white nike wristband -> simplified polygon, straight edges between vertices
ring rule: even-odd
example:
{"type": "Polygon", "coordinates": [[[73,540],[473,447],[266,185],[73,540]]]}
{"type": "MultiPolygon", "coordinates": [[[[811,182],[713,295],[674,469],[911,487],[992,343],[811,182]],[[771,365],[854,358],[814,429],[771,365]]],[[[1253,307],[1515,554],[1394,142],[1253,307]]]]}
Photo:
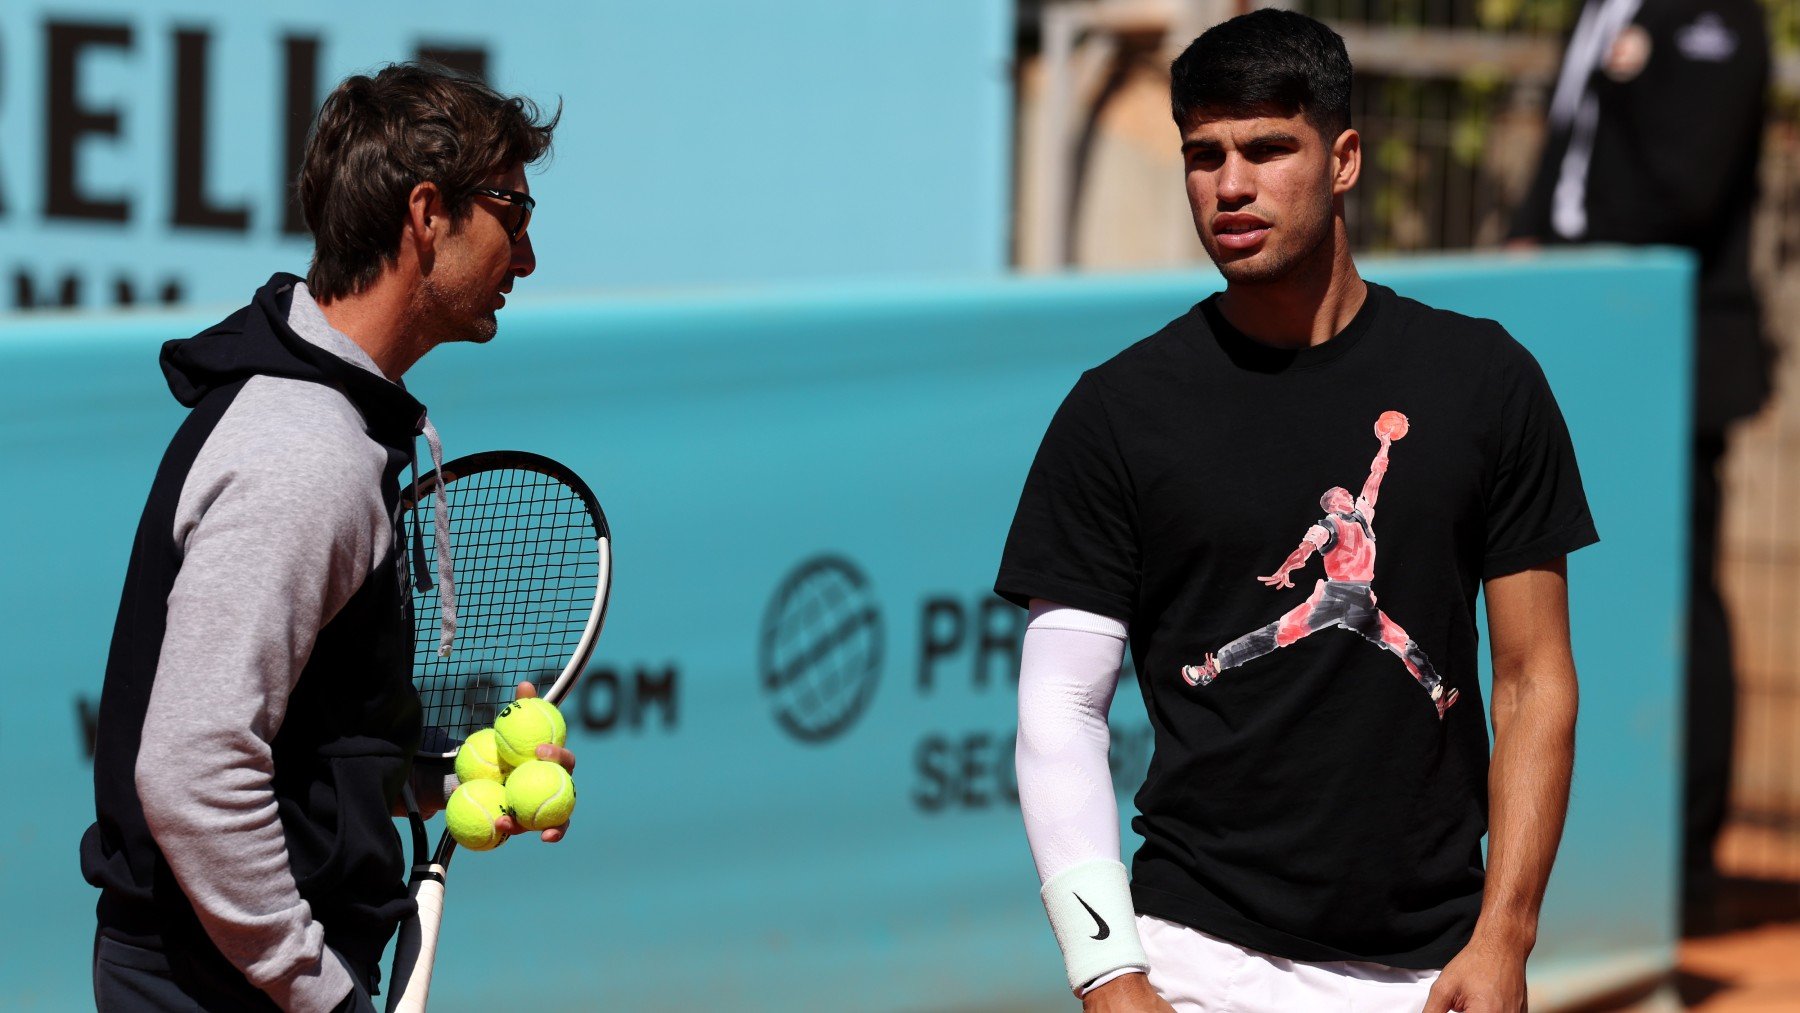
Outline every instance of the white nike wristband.
{"type": "Polygon", "coordinates": [[[1041,896],[1063,955],[1071,989],[1079,993],[1083,986],[1106,973],[1128,967],[1148,968],[1148,960],[1138,936],[1126,868],[1118,860],[1094,859],[1063,871],[1042,884],[1041,896]]]}

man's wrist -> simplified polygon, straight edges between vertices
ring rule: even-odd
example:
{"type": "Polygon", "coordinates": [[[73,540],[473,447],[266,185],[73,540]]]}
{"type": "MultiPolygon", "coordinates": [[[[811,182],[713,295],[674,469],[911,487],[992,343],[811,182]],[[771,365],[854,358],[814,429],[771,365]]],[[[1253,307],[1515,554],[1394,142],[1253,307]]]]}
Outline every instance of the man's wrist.
{"type": "Polygon", "coordinates": [[[1096,1009],[1141,1008],[1144,1000],[1161,998],[1148,981],[1147,972],[1141,969],[1133,968],[1124,971],[1105,984],[1087,991],[1082,997],[1084,1009],[1096,1009]]]}
{"type": "Polygon", "coordinates": [[[1119,968],[1101,975],[1076,990],[1077,997],[1085,998],[1121,978],[1131,975],[1144,975],[1148,968],[1133,965],[1119,968]]]}
{"type": "Polygon", "coordinates": [[[1496,912],[1484,912],[1478,920],[1471,938],[1470,946],[1513,954],[1522,959],[1530,954],[1535,945],[1537,933],[1536,918],[1531,916],[1496,912]]]}
{"type": "Polygon", "coordinates": [[[1120,861],[1109,859],[1094,859],[1063,871],[1046,881],[1040,893],[1064,958],[1070,989],[1079,994],[1083,988],[1102,976],[1122,968],[1149,966],[1138,937],[1127,872],[1120,861]]]}

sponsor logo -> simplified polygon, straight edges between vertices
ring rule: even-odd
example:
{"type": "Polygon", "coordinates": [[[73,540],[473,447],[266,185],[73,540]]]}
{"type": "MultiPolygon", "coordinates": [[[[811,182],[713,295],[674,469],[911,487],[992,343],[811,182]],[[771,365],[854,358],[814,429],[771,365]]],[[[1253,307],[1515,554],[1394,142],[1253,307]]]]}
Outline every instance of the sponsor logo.
{"type": "Polygon", "coordinates": [[[868,579],[858,567],[844,557],[826,554],[802,562],[783,579],[766,607],[759,645],[759,677],[778,724],[798,741],[814,744],[825,743],[845,733],[869,707],[880,679],[883,650],[883,623],[868,579]]]}
{"type": "Polygon", "coordinates": [[[1101,916],[1076,893],[1075,898],[1087,911],[1094,919],[1098,928],[1098,932],[1089,938],[1098,941],[1106,939],[1110,934],[1110,928],[1101,916]]]}

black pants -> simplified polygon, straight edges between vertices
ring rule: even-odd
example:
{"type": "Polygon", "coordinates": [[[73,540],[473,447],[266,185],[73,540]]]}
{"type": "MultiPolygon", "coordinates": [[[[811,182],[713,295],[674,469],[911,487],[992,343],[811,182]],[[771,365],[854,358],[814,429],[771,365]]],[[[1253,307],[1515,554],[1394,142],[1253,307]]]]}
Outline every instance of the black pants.
{"type": "MultiPolygon", "coordinates": [[[[204,962],[172,960],[162,950],[134,944],[103,931],[96,935],[93,964],[95,998],[97,1013],[136,1013],[140,1011],[164,1011],[184,1013],[237,1013],[241,1011],[278,1009],[266,994],[254,989],[235,969],[211,967],[204,962]]],[[[333,1013],[375,1013],[373,1002],[366,991],[358,984],[333,1013]]]]}
{"type": "Polygon", "coordinates": [[[1728,812],[1735,731],[1736,691],[1730,626],[1717,581],[1721,494],[1718,470],[1727,445],[1723,433],[1697,436],[1692,459],[1688,631],[1685,722],[1686,753],[1683,850],[1684,892],[1690,905],[1708,903],[1717,881],[1712,852],[1728,812]]]}

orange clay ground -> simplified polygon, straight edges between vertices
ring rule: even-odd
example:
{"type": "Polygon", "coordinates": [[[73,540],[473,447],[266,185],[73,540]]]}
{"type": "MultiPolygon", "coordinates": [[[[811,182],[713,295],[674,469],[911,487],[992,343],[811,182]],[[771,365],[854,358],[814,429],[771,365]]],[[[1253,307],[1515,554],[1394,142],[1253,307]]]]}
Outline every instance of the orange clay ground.
{"type": "Polygon", "coordinates": [[[1800,1013],[1800,922],[1757,926],[1723,934],[1684,940],[1676,984],[1687,1009],[1711,1013],[1800,1013]]]}

